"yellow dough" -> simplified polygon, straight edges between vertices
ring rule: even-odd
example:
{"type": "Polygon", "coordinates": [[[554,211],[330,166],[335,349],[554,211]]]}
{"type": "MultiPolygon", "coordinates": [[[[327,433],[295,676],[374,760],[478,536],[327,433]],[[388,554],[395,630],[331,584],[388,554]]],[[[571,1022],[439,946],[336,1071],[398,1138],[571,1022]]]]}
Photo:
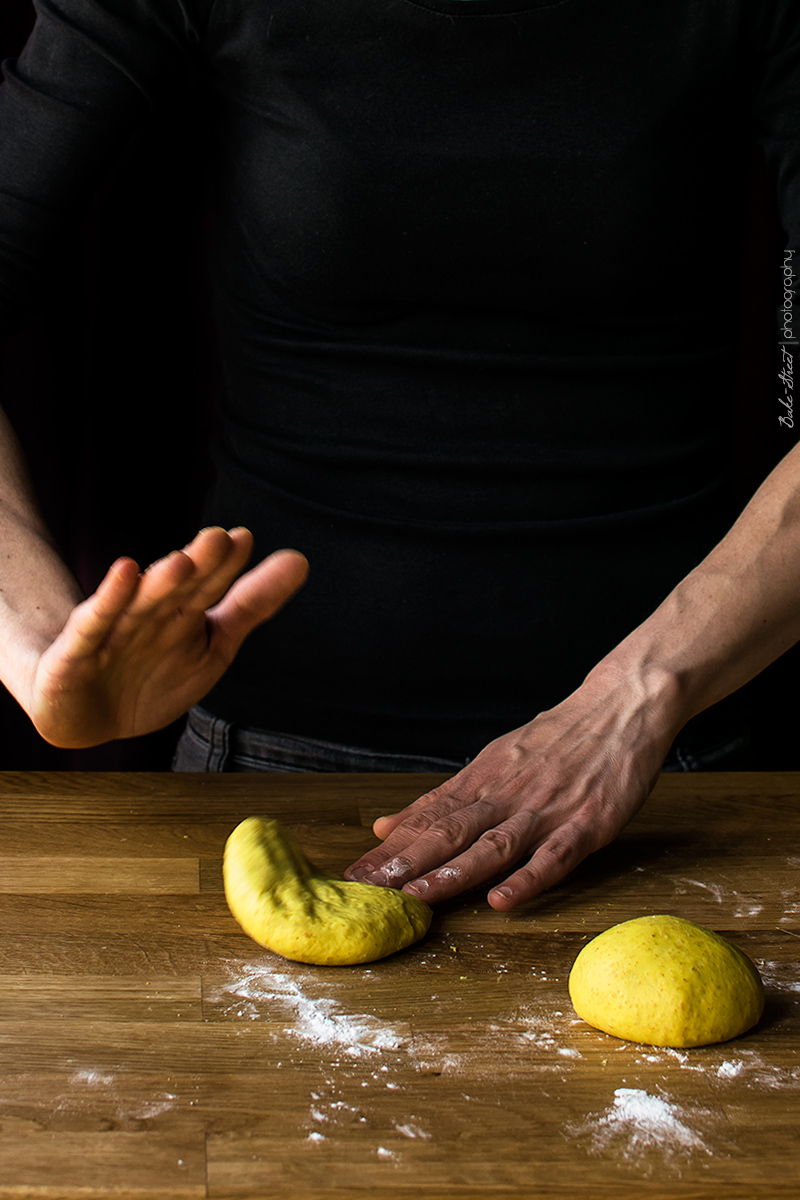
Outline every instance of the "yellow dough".
{"type": "Polygon", "coordinates": [[[569,993],[576,1012],[587,1023],[620,1038],[654,1045],[684,1048],[722,1042],[740,1035],[759,1021],[764,1008],[764,990],[760,976],[749,958],[724,938],[685,919],[665,915],[642,917],[611,927],[586,945],[576,957],[569,979],[569,993]]]}
{"type": "Polygon", "coordinates": [[[233,832],[226,843],[223,865],[225,893],[231,912],[247,934],[263,946],[291,960],[318,965],[349,965],[372,961],[401,950],[422,937],[431,925],[432,909],[421,900],[403,892],[357,882],[345,882],[330,873],[313,868],[293,836],[276,821],[253,816],[243,821],[233,832]]]}

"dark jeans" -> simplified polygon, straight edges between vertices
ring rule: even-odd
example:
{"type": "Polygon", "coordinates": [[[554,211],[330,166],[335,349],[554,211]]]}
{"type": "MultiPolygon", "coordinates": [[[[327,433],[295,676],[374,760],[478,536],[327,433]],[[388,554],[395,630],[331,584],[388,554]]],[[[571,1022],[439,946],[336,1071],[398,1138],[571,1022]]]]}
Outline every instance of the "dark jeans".
{"type": "MultiPolygon", "coordinates": [[[[397,755],[238,726],[215,717],[197,705],[189,712],[186,728],[179,741],[172,765],[172,771],[231,772],[281,771],[286,772],[411,772],[456,773],[469,762],[422,756],[397,755]]],[[[750,733],[746,726],[735,724],[709,741],[676,740],[661,770],[672,772],[742,770],[751,769],[750,733]]]]}

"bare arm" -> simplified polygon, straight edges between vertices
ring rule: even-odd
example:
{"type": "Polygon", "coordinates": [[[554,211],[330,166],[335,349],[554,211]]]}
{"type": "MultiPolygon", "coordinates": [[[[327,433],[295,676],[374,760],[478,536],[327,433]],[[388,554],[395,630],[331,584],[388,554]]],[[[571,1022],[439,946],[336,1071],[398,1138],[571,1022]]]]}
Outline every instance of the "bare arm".
{"type": "Polygon", "coordinates": [[[505,911],[558,882],[588,854],[611,841],[640,807],[653,786],[673,738],[691,717],[740,687],[800,639],[800,445],[780,461],[723,540],[675,588],[657,609],[590,672],[582,686],[557,706],[490,744],[457,775],[398,814],[378,819],[373,829],[385,842],[351,867],[349,877],[404,889],[436,903],[526,861],[488,894],[491,906],[505,911]]]}
{"type": "Polygon", "coordinates": [[[280,550],[241,575],[252,549],[252,535],[244,528],[202,530],[189,545],[166,556],[141,573],[132,558],[118,558],[92,597],[84,598],[79,585],[60,558],[38,508],[18,442],[5,415],[0,415],[0,676],[46,740],[63,747],[91,746],[112,739],[139,735],[168,725],[206,694],[225,671],[248,634],[277,611],[305,580],[309,564],[297,551],[280,550]]]}
{"type": "Polygon", "coordinates": [[[60,557],[40,511],[29,476],[23,452],[6,414],[0,409],[0,559],[0,678],[21,703],[30,690],[30,677],[38,657],[61,631],[72,609],[85,598],[81,587],[60,557]]]}

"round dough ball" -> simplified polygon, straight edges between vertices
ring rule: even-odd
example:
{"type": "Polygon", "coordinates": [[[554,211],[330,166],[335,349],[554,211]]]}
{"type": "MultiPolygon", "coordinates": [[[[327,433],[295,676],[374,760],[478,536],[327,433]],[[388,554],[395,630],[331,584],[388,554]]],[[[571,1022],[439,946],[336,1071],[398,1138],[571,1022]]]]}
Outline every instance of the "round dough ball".
{"type": "Polygon", "coordinates": [[[589,1024],[619,1038],[653,1045],[685,1048],[726,1041],[745,1032],[760,1019],[764,1005],[764,986],[752,961],[730,942],[709,930],[681,918],[664,914],[630,920],[606,930],[585,946],[577,956],[569,978],[569,994],[577,1014],[589,1024]]]}

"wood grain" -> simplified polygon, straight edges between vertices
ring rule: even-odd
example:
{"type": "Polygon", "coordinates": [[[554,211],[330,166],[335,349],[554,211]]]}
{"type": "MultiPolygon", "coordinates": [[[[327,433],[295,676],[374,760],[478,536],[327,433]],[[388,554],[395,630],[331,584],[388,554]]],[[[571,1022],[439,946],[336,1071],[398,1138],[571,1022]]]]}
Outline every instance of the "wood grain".
{"type": "Polygon", "coordinates": [[[509,915],[492,912],[481,890],[439,907],[428,937],[401,955],[355,968],[313,968],[280,960],[246,938],[226,908],[220,862],[226,837],[238,821],[254,813],[282,818],[320,865],[339,871],[374,842],[370,824],[380,812],[397,811],[443,778],[439,776],[201,776],[0,773],[0,1197],[191,1197],[331,1200],[355,1194],[392,1200],[417,1196],[538,1200],[793,1197],[800,1193],[800,775],[663,776],[651,800],[617,843],[594,856],[553,892],[509,915]],[[566,985],[571,963],[586,940],[612,923],[649,912],[675,912],[722,932],[754,958],[766,982],[767,1006],[759,1028],[732,1043],[680,1052],[625,1043],[587,1027],[571,1010],[566,985]]]}
{"type": "Polygon", "coordinates": [[[197,860],[157,858],[102,857],[40,856],[19,855],[15,857],[0,856],[0,892],[15,894],[75,893],[108,895],[145,893],[158,894],[195,893],[199,891],[199,864],[197,860]]]}

